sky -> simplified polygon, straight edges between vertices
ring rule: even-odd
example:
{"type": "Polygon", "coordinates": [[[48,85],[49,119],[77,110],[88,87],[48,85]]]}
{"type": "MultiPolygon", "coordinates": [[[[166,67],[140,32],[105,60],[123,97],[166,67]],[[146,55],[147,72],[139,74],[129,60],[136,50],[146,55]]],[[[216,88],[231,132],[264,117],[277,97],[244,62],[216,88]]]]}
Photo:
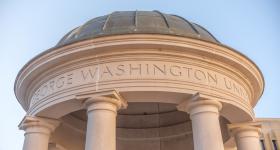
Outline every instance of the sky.
{"type": "Polygon", "coordinates": [[[31,0],[0,0],[0,67],[1,71],[0,82],[0,116],[1,120],[0,129],[0,150],[18,150],[22,148],[24,136],[23,131],[19,131],[17,126],[25,114],[14,95],[13,86],[16,76],[20,69],[25,63],[36,55],[49,48],[53,47],[67,32],[93,18],[98,16],[105,15],[114,11],[127,10],[158,10],[165,13],[176,14],[203,26],[211,32],[220,42],[236,49],[250,58],[257,64],[263,73],[265,80],[265,91],[255,109],[256,117],[280,118],[280,49],[280,0],[213,0],[209,1],[201,0],[190,1],[184,0],[86,0],[49,0],[45,1],[31,0]]]}

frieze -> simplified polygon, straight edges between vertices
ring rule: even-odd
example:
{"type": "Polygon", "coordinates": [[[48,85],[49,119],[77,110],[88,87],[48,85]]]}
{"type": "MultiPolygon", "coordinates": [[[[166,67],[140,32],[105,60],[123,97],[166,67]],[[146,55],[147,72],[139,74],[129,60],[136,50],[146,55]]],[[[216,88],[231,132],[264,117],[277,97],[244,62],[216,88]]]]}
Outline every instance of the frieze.
{"type": "Polygon", "coordinates": [[[227,91],[235,95],[240,97],[245,100],[248,100],[248,95],[243,87],[233,79],[227,76],[215,71],[208,69],[192,65],[178,63],[157,61],[124,61],[120,62],[116,62],[93,65],[81,68],[66,72],[53,78],[49,80],[43,84],[37,89],[32,97],[31,102],[33,104],[42,99],[59,91],[74,87],[92,83],[95,84],[96,90],[100,88],[99,84],[105,81],[110,81],[130,79],[138,80],[149,79],[175,80],[179,81],[205,85],[206,88],[209,87],[227,91]]]}

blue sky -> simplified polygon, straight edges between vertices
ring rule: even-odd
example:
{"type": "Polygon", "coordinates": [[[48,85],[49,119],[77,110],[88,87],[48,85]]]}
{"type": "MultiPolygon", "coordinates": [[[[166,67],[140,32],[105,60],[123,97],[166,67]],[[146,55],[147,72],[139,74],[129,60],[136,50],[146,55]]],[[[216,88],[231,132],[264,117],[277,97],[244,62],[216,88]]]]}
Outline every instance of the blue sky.
{"type": "Polygon", "coordinates": [[[193,22],[200,24],[210,31],[219,41],[238,50],[253,60],[261,69],[265,77],[266,85],[264,94],[255,109],[256,117],[280,117],[280,86],[280,0],[214,0],[210,1],[200,0],[191,1],[181,0],[104,0],[100,1],[94,0],[77,1],[71,0],[50,0],[41,2],[36,0],[21,1],[17,0],[0,0],[0,49],[1,53],[0,58],[1,75],[0,82],[0,115],[1,119],[0,132],[0,150],[16,150],[21,149],[23,141],[23,132],[18,130],[17,126],[25,114],[25,113],[15,98],[13,91],[13,86],[15,78],[20,68],[29,60],[37,54],[55,45],[62,36],[75,27],[80,25],[92,18],[118,10],[158,10],[167,13],[177,14],[193,22]]]}

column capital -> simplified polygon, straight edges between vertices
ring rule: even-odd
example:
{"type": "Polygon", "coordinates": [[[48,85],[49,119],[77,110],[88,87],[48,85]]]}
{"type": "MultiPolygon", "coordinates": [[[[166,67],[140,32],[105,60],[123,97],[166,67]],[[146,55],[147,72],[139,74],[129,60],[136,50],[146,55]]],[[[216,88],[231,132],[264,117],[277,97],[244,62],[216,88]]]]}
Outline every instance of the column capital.
{"type": "Polygon", "coordinates": [[[215,100],[211,100],[200,97],[199,93],[197,93],[177,106],[177,109],[181,111],[185,111],[189,113],[190,114],[190,118],[192,121],[192,129],[193,133],[194,149],[197,150],[224,150],[224,148],[219,119],[219,111],[222,107],[222,105],[219,101],[215,100]]]}
{"type": "Polygon", "coordinates": [[[238,150],[261,150],[260,141],[259,143],[259,138],[261,131],[261,124],[254,122],[249,122],[247,123],[243,123],[229,124],[228,126],[229,130],[231,133],[235,138],[236,143],[237,147],[238,150]]]}
{"type": "Polygon", "coordinates": [[[256,122],[249,122],[245,123],[241,123],[229,124],[228,127],[229,130],[232,135],[240,137],[254,136],[258,138],[261,133],[261,124],[256,122]],[[250,133],[251,132],[253,133],[250,133]]]}
{"type": "Polygon", "coordinates": [[[199,93],[195,93],[190,99],[185,100],[178,105],[177,108],[180,111],[184,111],[190,113],[191,115],[194,114],[202,112],[213,112],[217,113],[222,109],[222,105],[219,101],[215,100],[207,99],[200,97],[199,93]]]}
{"type": "Polygon", "coordinates": [[[97,109],[107,109],[112,111],[116,111],[120,109],[124,109],[127,108],[127,102],[123,99],[119,98],[115,98],[103,96],[99,96],[97,97],[93,97],[87,98],[84,102],[85,107],[87,108],[88,112],[97,109]],[[105,104],[109,104],[114,107],[111,107],[105,104]]]}
{"type": "Polygon", "coordinates": [[[50,134],[52,132],[59,126],[60,122],[58,120],[54,119],[47,118],[43,117],[27,116],[26,115],[18,126],[20,130],[23,130],[27,133],[25,134],[32,133],[41,133],[50,134]]]}

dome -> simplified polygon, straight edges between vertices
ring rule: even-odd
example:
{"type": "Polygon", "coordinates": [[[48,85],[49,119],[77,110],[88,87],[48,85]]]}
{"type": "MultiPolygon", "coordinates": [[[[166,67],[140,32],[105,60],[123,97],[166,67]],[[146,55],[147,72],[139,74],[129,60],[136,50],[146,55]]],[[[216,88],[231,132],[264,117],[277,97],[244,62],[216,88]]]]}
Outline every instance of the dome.
{"type": "Polygon", "coordinates": [[[108,15],[97,17],[74,29],[68,33],[60,40],[56,46],[57,47],[63,46],[69,44],[80,41],[99,37],[106,36],[114,35],[133,34],[157,34],[177,36],[192,38],[211,42],[215,43],[219,43],[217,39],[213,35],[200,25],[193,23],[177,15],[165,14],[158,11],[117,11],[108,15]]]}

